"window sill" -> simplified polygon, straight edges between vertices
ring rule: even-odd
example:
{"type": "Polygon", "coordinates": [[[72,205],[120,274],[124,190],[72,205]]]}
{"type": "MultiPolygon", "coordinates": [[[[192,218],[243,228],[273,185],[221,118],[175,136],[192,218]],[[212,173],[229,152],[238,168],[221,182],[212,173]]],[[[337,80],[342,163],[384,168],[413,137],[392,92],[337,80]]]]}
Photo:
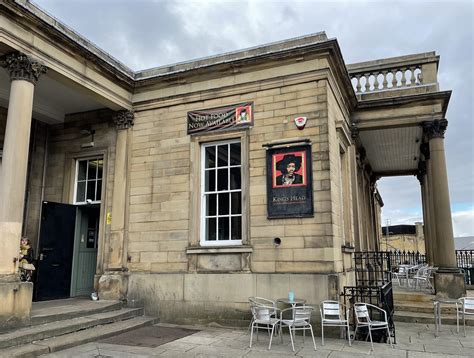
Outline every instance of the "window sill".
{"type": "Polygon", "coordinates": [[[199,246],[201,247],[188,247],[186,250],[186,254],[217,254],[240,253],[252,253],[254,249],[250,246],[233,246],[215,247],[209,246],[211,247],[205,247],[199,246]]]}

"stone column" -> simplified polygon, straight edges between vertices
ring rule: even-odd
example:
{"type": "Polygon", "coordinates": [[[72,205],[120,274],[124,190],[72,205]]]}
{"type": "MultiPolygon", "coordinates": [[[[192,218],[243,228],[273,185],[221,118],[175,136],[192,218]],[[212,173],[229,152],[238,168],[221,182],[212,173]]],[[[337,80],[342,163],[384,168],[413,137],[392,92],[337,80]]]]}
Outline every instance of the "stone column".
{"type": "Polygon", "coordinates": [[[429,197],[427,193],[427,185],[426,164],[426,160],[420,160],[418,166],[417,179],[419,180],[420,184],[422,202],[423,222],[423,233],[425,244],[425,254],[427,262],[430,266],[433,263],[431,249],[432,249],[432,245],[429,222],[429,202],[428,204],[429,197]]]}
{"type": "Polygon", "coordinates": [[[125,229],[126,221],[128,165],[129,142],[130,130],[134,123],[134,112],[124,110],[116,112],[113,118],[117,131],[115,166],[113,190],[111,222],[109,242],[109,251],[106,263],[106,269],[108,272],[99,279],[99,293],[103,299],[119,299],[123,298],[126,286],[123,282],[127,255],[126,248],[127,233],[125,229]]]}
{"type": "Polygon", "coordinates": [[[435,287],[437,295],[442,296],[447,296],[455,298],[462,296],[465,292],[464,278],[457,267],[453,234],[448,182],[445,154],[444,145],[444,134],[447,127],[447,121],[446,119],[423,123],[424,132],[429,140],[430,172],[430,184],[432,188],[432,197],[434,212],[432,216],[436,233],[435,258],[434,265],[440,267],[435,277],[435,287]]]}
{"type": "Polygon", "coordinates": [[[11,84],[2,162],[2,169],[0,173],[0,303],[0,326],[5,325],[20,323],[28,320],[31,306],[32,284],[28,283],[20,283],[18,277],[18,259],[23,217],[30,134],[32,115],[34,88],[41,74],[46,72],[46,68],[38,62],[23,54],[14,53],[1,58],[0,63],[10,74],[11,84]]]}

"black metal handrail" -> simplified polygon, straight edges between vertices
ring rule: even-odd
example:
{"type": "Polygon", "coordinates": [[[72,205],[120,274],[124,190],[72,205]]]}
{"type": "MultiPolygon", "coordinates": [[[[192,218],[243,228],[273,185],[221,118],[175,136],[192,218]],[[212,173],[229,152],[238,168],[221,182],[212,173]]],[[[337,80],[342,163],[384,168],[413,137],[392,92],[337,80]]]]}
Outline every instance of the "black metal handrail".
{"type": "MultiPolygon", "coordinates": [[[[359,302],[371,304],[381,308],[387,312],[387,318],[389,325],[390,334],[393,338],[393,340],[396,344],[396,335],[395,326],[393,318],[394,313],[393,290],[391,281],[378,286],[345,286],[341,295],[345,305],[350,308],[351,316],[349,317],[350,323],[354,328],[356,323],[353,311],[354,304],[359,302]]],[[[376,341],[388,341],[387,331],[383,330],[373,332],[373,339],[376,341]]],[[[378,310],[373,310],[369,308],[371,318],[377,320],[383,320],[382,313],[378,310]]]]}
{"type": "Polygon", "coordinates": [[[456,250],[456,259],[458,267],[463,269],[465,274],[465,281],[467,285],[474,285],[474,250],[456,250]]]}

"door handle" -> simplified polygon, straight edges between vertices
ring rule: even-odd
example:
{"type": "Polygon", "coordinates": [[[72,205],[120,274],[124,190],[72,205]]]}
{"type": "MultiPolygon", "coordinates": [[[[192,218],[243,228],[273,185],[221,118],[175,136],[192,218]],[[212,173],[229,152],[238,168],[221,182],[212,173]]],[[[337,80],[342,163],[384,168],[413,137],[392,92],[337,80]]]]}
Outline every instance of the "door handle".
{"type": "Polygon", "coordinates": [[[61,265],[59,264],[51,264],[51,266],[55,267],[59,267],[61,265]]]}

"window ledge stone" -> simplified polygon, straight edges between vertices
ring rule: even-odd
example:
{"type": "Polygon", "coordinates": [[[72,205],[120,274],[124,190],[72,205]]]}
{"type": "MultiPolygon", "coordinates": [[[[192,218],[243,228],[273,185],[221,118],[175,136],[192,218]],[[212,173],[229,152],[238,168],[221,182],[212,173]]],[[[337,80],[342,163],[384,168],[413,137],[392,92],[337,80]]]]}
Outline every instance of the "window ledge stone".
{"type": "Polygon", "coordinates": [[[201,246],[199,247],[188,247],[186,250],[186,254],[212,254],[247,253],[252,253],[254,249],[250,246],[228,246],[216,247],[208,246],[210,247],[201,246]]]}

